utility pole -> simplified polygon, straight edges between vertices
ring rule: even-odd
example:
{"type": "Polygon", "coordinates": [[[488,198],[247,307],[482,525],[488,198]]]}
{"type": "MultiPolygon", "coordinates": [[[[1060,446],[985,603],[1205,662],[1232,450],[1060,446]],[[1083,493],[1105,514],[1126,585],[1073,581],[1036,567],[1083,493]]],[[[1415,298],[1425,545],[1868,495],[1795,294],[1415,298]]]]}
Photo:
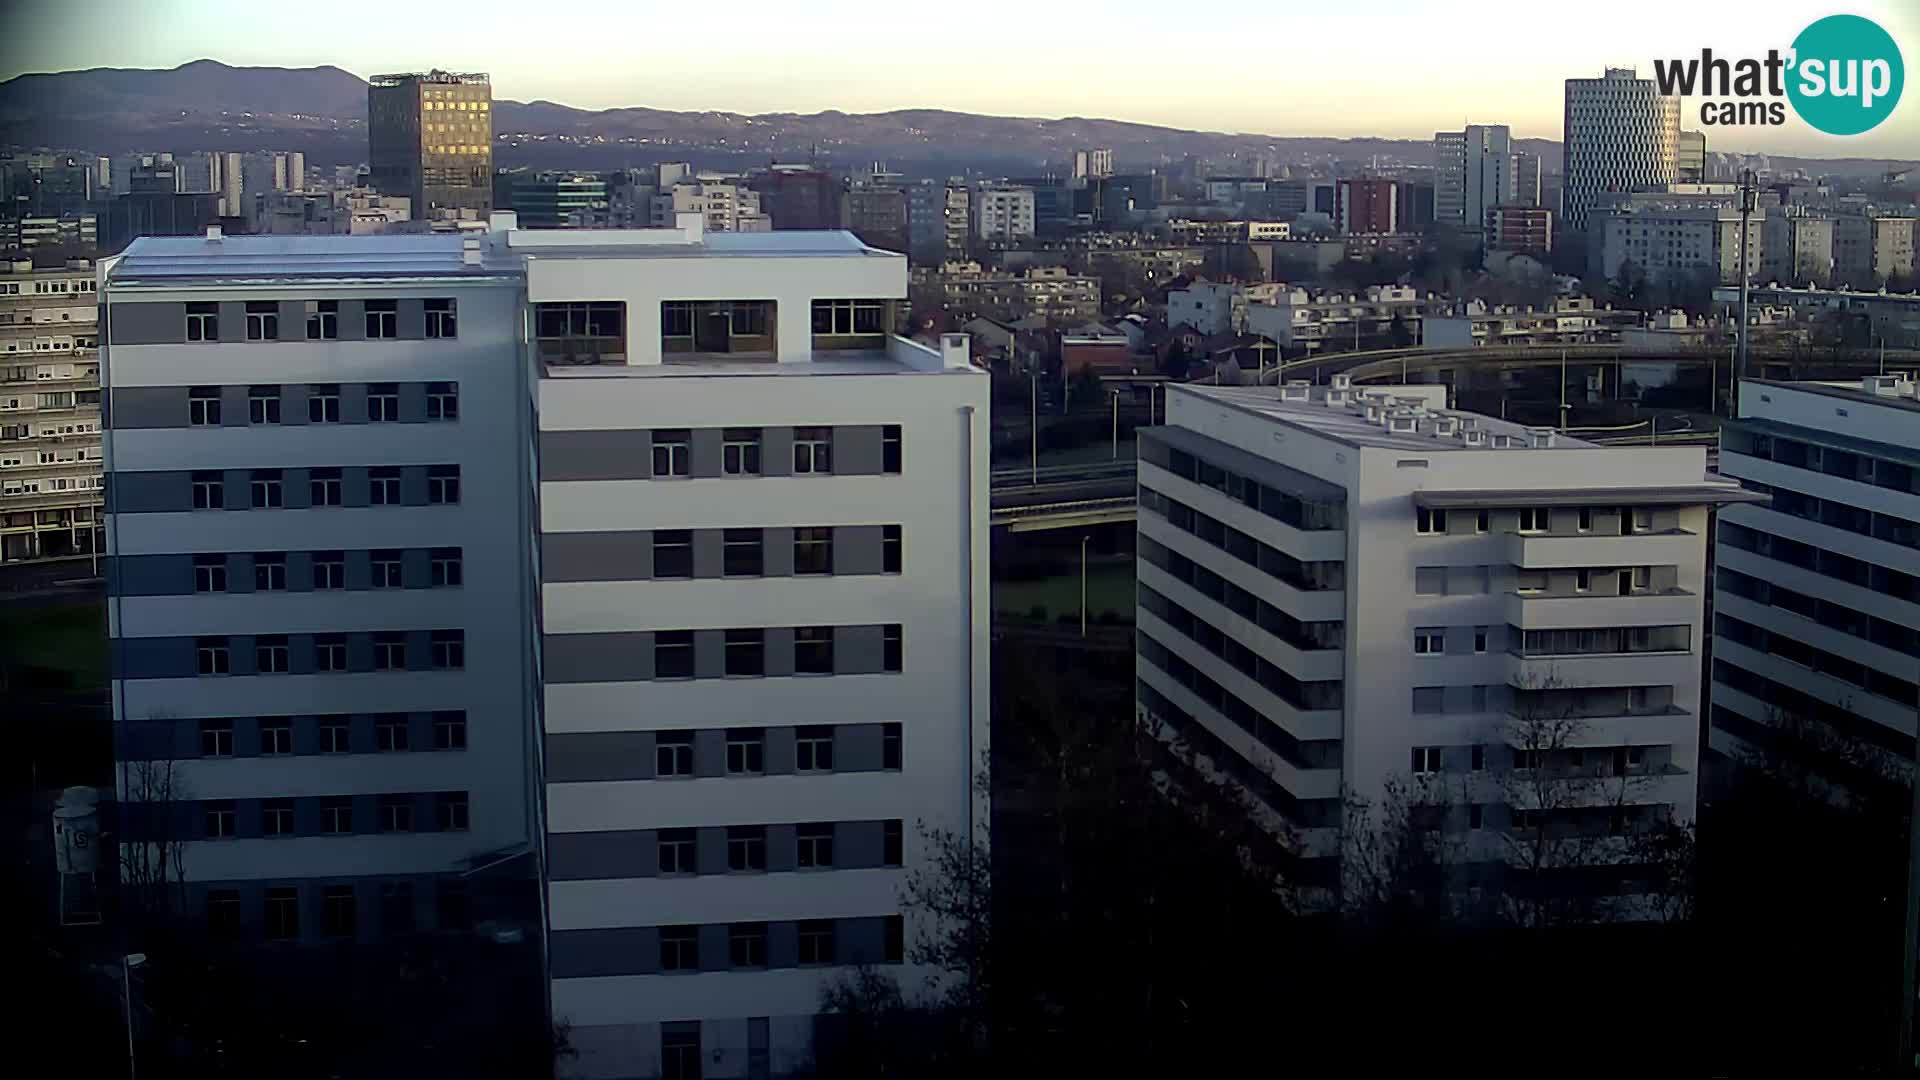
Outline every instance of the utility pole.
{"type": "Polygon", "coordinates": [[[1038,437],[1037,412],[1037,372],[1030,368],[1030,384],[1031,388],[1030,409],[1031,470],[1030,475],[1030,484],[1037,486],[1037,459],[1038,437]]]}
{"type": "Polygon", "coordinates": [[[1110,391],[1112,399],[1112,443],[1111,460],[1118,460],[1118,419],[1119,391],[1115,389],[1110,391]]]}
{"type": "Polygon", "coordinates": [[[1081,565],[1080,636],[1084,639],[1087,635],[1087,585],[1088,563],[1088,543],[1091,536],[1083,535],[1081,542],[1081,565]]]}
{"type": "Polygon", "coordinates": [[[1756,204],[1755,177],[1751,168],[1742,171],[1742,183],[1740,197],[1740,279],[1737,369],[1730,379],[1732,396],[1729,415],[1738,419],[1738,395],[1740,383],[1745,380],[1749,355],[1749,312],[1750,266],[1748,246],[1750,218],[1756,204]]]}
{"type": "Polygon", "coordinates": [[[1560,398],[1558,418],[1560,428],[1564,432],[1567,425],[1567,411],[1569,407],[1566,399],[1567,379],[1567,350],[1563,347],[1560,352],[1560,398]]]}
{"type": "MultiPolygon", "coordinates": [[[[1920,741],[1915,742],[1912,815],[1910,821],[1909,879],[1906,898],[1902,992],[1898,1015],[1899,1033],[1899,1057],[1894,1076],[1910,1075],[1915,1066],[1915,1013],[1917,978],[1920,974],[1920,741]]],[[[1916,722],[1920,724],[1920,708],[1916,708],[1916,722]]]]}

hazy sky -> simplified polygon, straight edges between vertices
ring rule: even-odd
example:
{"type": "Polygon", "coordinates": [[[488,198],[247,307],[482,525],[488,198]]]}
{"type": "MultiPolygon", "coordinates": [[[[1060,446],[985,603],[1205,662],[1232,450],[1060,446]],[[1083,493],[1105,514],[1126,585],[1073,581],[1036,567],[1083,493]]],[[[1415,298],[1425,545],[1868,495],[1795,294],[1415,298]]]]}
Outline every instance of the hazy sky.
{"type": "MultiPolygon", "coordinates": [[[[433,67],[491,72],[496,96],[594,108],[641,105],[667,109],[800,112],[932,107],[1021,116],[1096,116],[1200,129],[1294,135],[1425,137],[1463,122],[1510,123],[1519,135],[1560,137],[1563,78],[1598,75],[1608,65],[1636,66],[1650,76],[1653,58],[1696,56],[1703,45],[1734,58],[1786,47],[1810,20],[1840,11],[1866,15],[1887,28],[1902,48],[1911,84],[1920,61],[1920,0],[1854,0],[1835,8],[1774,0],[1602,0],[1586,4],[1535,0],[1317,2],[1133,0],[1064,4],[979,0],[935,5],[903,0],[734,0],[718,5],[623,0],[462,0],[458,3],[247,0],[0,0],[0,75],[102,66],[167,67],[207,56],[233,65],[335,65],[358,74],[433,67]]],[[[1909,86],[1895,115],[1866,136],[1824,137],[1792,118],[1783,128],[1708,129],[1710,148],[1844,156],[1920,157],[1920,89],[1909,86]]],[[[1698,127],[1698,101],[1688,102],[1682,126],[1698,127]]]]}

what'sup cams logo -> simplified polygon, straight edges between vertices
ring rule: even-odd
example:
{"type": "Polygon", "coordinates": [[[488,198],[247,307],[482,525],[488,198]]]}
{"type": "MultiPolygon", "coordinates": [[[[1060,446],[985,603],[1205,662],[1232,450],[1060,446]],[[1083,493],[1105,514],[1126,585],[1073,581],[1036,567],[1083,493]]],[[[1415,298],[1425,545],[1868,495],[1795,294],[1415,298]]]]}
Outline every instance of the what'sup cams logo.
{"type": "Polygon", "coordinates": [[[1875,22],[1856,15],[1835,15],[1818,20],[1801,31],[1785,54],[1771,48],[1764,59],[1745,58],[1731,61],[1704,48],[1697,59],[1655,61],[1657,84],[1662,95],[1732,98],[1702,103],[1699,118],[1701,126],[1784,125],[1788,103],[1804,122],[1823,133],[1846,136],[1868,132],[1890,116],[1898,105],[1904,82],[1903,58],[1893,38],[1875,22]]]}

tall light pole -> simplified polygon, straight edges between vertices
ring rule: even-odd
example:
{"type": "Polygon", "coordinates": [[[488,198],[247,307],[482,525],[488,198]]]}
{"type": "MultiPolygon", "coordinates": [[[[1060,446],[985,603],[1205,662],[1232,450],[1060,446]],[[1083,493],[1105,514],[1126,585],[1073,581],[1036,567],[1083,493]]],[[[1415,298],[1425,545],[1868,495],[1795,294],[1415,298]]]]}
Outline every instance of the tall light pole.
{"type": "Polygon", "coordinates": [[[1088,569],[1088,543],[1091,536],[1083,535],[1081,542],[1081,561],[1080,634],[1084,639],[1087,635],[1087,612],[1088,598],[1087,591],[1088,569]]]}
{"type": "Polygon", "coordinates": [[[1037,372],[1030,367],[1030,425],[1031,461],[1030,484],[1037,486],[1037,448],[1038,444],[1037,405],[1037,372]]]}
{"type": "MultiPolygon", "coordinates": [[[[1898,1013],[1899,1049],[1896,1076],[1909,1075],[1915,1066],[1915,1012],[1916,996],[1920,991],[1920,900],[1920,741],[1915,741],[1912,814],[1910,818],[1909,878],[1906,899],[1903,965],[1902,996],[1898,1013]]],[[[1920,708],[1916,708],[1916,722],[1920,724],[1920,708]]]]}
{"type": "Polygon", "coordinates": [[[1736,370],[1730,378],[1731,395],[1730,416],[1738,419],[1738,395],[1740,383],[1745,380],[1749,354],[1749,303],[1750,271],[1748,244],[1750,216],[1756,205],[1756,194],[1754,188],[1754,174],[1750,168],[1742,171],[1742,184],[1740,196],[1740,283],[1736,370]]]}
{"type": "Polygon", "coordinates": [[[1118,388],[1110,391],[1112,402],[1112,443],[1111,460],[1118,460],[1118,416],[1119,394],[1118,388]]]}
{"type": "Polygon", "coordinates": [[[145,953],[124,954],[122,959],[123,975],[123,998],[128,1058],[128,1080],[136,1080],[136,1067],[131,996],[130,970],[144,963],[146,959],[145,953]]]}

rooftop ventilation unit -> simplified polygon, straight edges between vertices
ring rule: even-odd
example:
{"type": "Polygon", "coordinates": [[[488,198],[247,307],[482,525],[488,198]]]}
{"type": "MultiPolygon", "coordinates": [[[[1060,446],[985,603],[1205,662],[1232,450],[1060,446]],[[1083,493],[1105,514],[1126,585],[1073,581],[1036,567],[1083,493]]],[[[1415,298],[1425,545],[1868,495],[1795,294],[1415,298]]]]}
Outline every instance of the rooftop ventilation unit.
{"type": "Polygon", "coordinates": [[[1469,428],[1460,430],[1458,436],[1463,445],[1473,447],[1482,447],[1486,445],[1487,433],[1482,430],[1469,428]]]}
{"type": "Polygon", "coordinates": [[[1388,424],[1388,430],[1395,433],[1402,433],[1411,434],[1417,431],[1418,421],[1416,417],[1402,413],[1396,413],[1390,416],[1388,424]]]}
{"type": "Polygon", "coordinates": [[[1437,437],[1452,437],[1457,431],[1459,422],[1456,418],[1445,416],[1438,416],[1432,422],[1433,434],[1437,437]]]}
{"type": "Polygon", "coordinates": [[[1331,388],[1324,394],[1324,404],[1330,407],[1337,407],[1344,406],[1347,402],[1348,390],[1340,388],[1331,388]]]}
{"type": "Polygon", "coordinates": [[[1310,399],[1310,384],[1303,380],[1290,380],[1280,388],[1280,396],[1282,401],[1306,401],[1310,399]]]}
{"type": "Polygon", "coordinates": [[[1882,397],[1914,397],[1914,389],[1907,376],[1902,373],[1885,374],[1865,376],[1862,381],[1862,390],[1867,393],[1882,397]]]}
{"type": "Polygon", "coordinates": [[[1512,435],[1501,433],[1496,433],[1491,436],[1492,444],[1493,448],[1506,448],[1510,447],[1512,440],[1512,435]]]}
{"type": "Polygon", "coordinates": [[[1556,430],[1549,427],[1530,427],[1526,429],[1527,446],[1534,448],[1552,448],[1555,444],[1556,430]]]}
{"type": "Polygon", "coordinates": [[[1330,382],[1330,386],[1333,390],[1344,391],[1351,389],[1351,375],[1344,373],[1331,375],[1330,382]]]}

